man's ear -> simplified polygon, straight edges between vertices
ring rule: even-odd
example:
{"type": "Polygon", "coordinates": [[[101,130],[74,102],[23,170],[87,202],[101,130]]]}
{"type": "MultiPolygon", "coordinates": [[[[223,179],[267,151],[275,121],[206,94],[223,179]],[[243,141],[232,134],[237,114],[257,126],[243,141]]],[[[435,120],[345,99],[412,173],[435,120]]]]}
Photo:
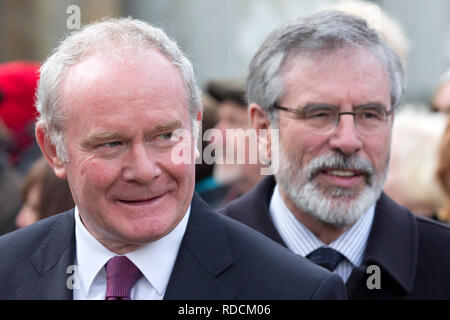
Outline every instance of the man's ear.
{"type": "Polygon", "coordinates": [[[200,122],[203,120],[203,115],[202,111],[198,111],[196,116],[196,120],[200,122]]]}
{"type": "Polygon", "coordinates": [[[257,134],[260,151],[264,155],[269,159],[271,158],[271,142],[272,144],[270,130],[271,126],[270,125],[270,121],[266,113],[262,107],[255,103],[251,103],[248,108],[249,117],[252,127],[256,130],[256,134],[257,134]]]}
{"type": "Polygon", "coordinates": [[[62,179],[66,179],[66,173],[63,161],[57,156],[56,148],[46,133],[44,129],[41,125],[37,124],[35,130],[36,139],[43,154],[52,168],[56,176],[62,179]]]}

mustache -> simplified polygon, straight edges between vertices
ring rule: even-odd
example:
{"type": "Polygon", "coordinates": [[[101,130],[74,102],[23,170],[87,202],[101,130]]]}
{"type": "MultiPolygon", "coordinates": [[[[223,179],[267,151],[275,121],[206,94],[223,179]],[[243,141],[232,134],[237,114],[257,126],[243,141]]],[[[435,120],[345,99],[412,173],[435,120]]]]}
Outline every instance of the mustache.
{"type": "Polygon", "coordinates": [[[304,169],[304,171],[308,173],[307,177],[310,180],[314,179],[321,171],[333,169],[349,170],[356,171],[362,174],[366,177],[367,182],[371,182],[372,178],[375,174],[375,169],[372,163],[368,160],[360,157],[356,155],[347,156],[337,153],[318,157],[310,161],[304,169]]]}

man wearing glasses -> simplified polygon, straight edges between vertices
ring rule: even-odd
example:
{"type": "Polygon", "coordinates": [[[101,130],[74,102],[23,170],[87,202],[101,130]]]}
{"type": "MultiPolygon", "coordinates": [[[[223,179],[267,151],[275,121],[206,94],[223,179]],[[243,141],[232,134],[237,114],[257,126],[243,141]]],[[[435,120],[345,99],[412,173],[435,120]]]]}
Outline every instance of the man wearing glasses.
{"type": "Polygon", "coordinates": [[[271,33],[252,60],[247,83],[247,95],[252,126],[260,132],[264,129],[279,129],[279,142],[269,136],[260,136],[259,142],[270,158],[274,159],[272,150],[279,150],[279,166],[274,175],[264,179],[251,191],[225,208],[225,214],[247,224],[300,255],[307,257],[337,274],[345,281],[350,299],[450,299],[450,228],[414,215],[388,198],[382,191],[388,169],[391,135],[395,112],[404,90],[404,77],[401,64],[397,56],[362,19],[332,11],[324,11],[283,26],[271,33]]]}

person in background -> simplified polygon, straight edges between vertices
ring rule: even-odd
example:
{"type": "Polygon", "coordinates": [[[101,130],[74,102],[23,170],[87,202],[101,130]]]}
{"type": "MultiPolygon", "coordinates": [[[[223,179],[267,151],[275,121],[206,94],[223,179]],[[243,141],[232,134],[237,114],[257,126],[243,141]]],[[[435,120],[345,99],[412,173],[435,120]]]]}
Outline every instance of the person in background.
{"type": "Polygon", "coordinates": [[[34,125],[36,118],[36,111],[34,107],[35,93],[37,84],[39,77],[39,63],[31,61],[13,61],[0,64],[0,125],[2,125],[8,130],[10,138],[6,150],[8,155],[7,159],[22,175],[26,173],[32,164],[41,154],[34,138],[34,125]]]}
{"type": "Polygon", "coordinates": [[[361,0],[341,0],[328,3],[318,8],[318,10],[336,10],[360,17],[366,21],[369,27],[375,30],[389,46],[393,49],[400,59],[404,67],[406,68],[410,49],[410,41],[400,24],[386,13],[379,5],[373,2],[361,0]]]}
{"type": "Polygon", "coordinates": [[[218,102],[217,110],[218,114],[218,122],[215,127],[220,133],[211,143],[214,145],[216,153],[216,162],[214,166],[213,174],[214,180],[220,185],[216,188],[200,194],[205,201],[215,208],[220,208],[248,191],[261,180],[260,167],[259,158],[252,162],[250,157],[250,153],[257,154],[257,150],[251,150],[251,140],[247,135],[248,131],[251,127],[247,111],[247,104],[245,100],[245,85],[243,81],[239,80],[217,80],[209,82],[206,88],[206,92],[218,102]],[[232,151],[234,156],[227,158],[227,151],[232,151]],[[244,156],[241,162],[238,162],[239,154],[244,156]]]}
{"type": "Polygon", "coordinates": [[[22,187],[22,195],[23,205],[16,217],[15,222],[17,228],[21,228],[58,213],[66,211],[74,207],[74,204],[67,180],[60,179],[56,176],[44,157],[40,157],[33,165],[24,180],[22,187]]]}
{"type": "MultiPolygon", "coordinates": [[[[203,112],[203,116],[201,128],[202,135],[198,140],[198,149],[201,153],[207,147],[210,142],[204,139],[203,138],[205,131],[214,128],[218,121],[217,106],[217,101],[207,93],[203,93],[202,98],[203,112]]],[[[213,176],[214,164],[205,162],[202,157],[198,157],[196,162],[196,166],[195,191],[200,194],[209,190],[217,188],[218,184],[215,180],[213,176]]]]}
{"type": "Polygon", "coordinates": [[[439,158],[436,173],[438,180],[446,194],[446,202],[445,206],[440,209],[437,214],[438,219],[443,222],[450,224],[450,114],[447,118],[447,123],[446,128],[441,140],[439,152],[439,158]]]}
{"type": "Polygon", "coordinates": [[[444,206],[446,199],[444,192],[436,178],[435,172],[438,165],[439,144],[445,128],[446,116],[440,113],[432,113],[422,106],[403,105],[396,115],[393,129],[389,170],[384,190],[394,201],[406,207],[414,213],[438,220],[437,212],[444,206]],[[417,150],[420,145],[420,151],[417,150]]]}
{"type": "Polygon", "coordinates": [[[194,191],[196,145],[202,114],[200,94],[196,84],[192,65],[175,43],[161,30],[142,21],[129,18],[117,18],[95,22],[69,34],[41,67],[36,106],[40,114],[36,126],[36,140],[57,177],[68,181],[76,207],[0,237],[0,299],[150,300],[237,299],[345,299],[345,285],[339,277],[292,253],[247,227],[213,211],[194,191]]]}
{"type": "Polygon", "coordinates": [[[431,110],[435,112],[450,113],[450,68],[440,78],[433,94],[431,101],[431,110]]]}
{"type": "Polygon", "coordinates": [[[8,154],[5,149],[9,142],[9,131],[0,124],[0,235],[16,230],[14,221],[17,213],[21,205],[20,193],[21,177],[20,173],[10,164],[8,154]]]}
{"type": "Polygon", "coordinates": [[[226,206],[222,213],[250,226],[302,256],[306,257],[339,275],[345,281],[349,299],[450,299],[450,246],[450,227],[426,218],[415,215],[389,198],[382,190],[387,176],[394,119],[404,91],[404,73],[399,57],[363,19],[338,11],[322,11],[286,24],[273,31],[263,43],[251,61],[247,85],[250,119],[255,130],[279,130],[279,141],[274,141],[270,135],[260,137],[259,142],[271,158],[275,175],[264,178],[255,188],[226,206]]]}

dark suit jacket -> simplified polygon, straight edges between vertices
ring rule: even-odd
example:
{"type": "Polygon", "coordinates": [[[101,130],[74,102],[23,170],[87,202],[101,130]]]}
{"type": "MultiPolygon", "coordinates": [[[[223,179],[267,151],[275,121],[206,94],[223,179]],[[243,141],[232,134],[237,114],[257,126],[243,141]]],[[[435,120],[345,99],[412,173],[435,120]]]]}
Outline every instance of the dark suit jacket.
{"type": "MultiPolygon", "coordinates": [[[[346,283],[348,299],[450,299],[450,227],[415,215],[405,208],[397,204],[383,193],[376,204],[375,215],[361,267],[355,268],[346,283]],[[376,265],[380,267],[381,275],[380,281],[381,289],[368,290],[367,281],[372,284],[375,274],[372,270],[368,273],[366,268],[371,265],[376,265]]],[[[269,211],[270,200],[276,183],[272,176],[264,179],[253,189],[247,194],[232,202],[223,210],[224,214],[246,224],[279,243],[286,246],[271,219],[269,211]]]]}
{"type": "MultiPolygon", "coordinates": [[[[166,291],[164,299],[324,299],[345,298],[345,287],[339,277],[291,253],[286,249],[244,225],[214,212],[199,196],[195,194],[191,207],[191,214],[166,291]]],[[[74,211],[70,210],[4,236],[0,238],[0,281],[1,285],[0,299],[73,299],[73,293],[66,284],[71,274],[66,273],[68,266],[73,265],[75,256],[75,231],[74,211]]]]}

